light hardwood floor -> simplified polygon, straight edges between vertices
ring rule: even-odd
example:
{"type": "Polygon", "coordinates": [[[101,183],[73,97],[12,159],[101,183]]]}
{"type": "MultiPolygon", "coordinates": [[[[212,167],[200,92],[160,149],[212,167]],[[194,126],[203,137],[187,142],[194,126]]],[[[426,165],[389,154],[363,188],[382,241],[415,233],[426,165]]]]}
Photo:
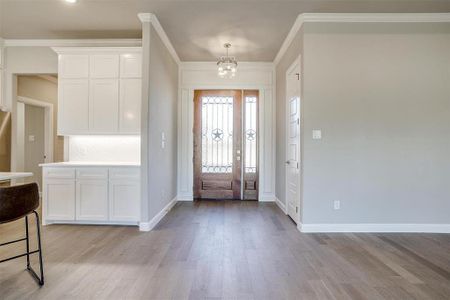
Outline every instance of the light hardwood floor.
{"type": "MultiPolygon", "coordinates": [[[[134,227],[49,225],[43,229],[46,284],[40,289],[25,270],[25,259],[0,264],[0,299],[287,299],[450,299],[450,235],[440,234],[301,234],[293,223],[274,204],[253,202],[213,201],[203,201],[192,203],[178,203],[153,232],[141,233],[134,227]]],[[[0,242],[14,236],[21,236],[22,222],[0,226],[0,242]]],[[[14,253],[18,248],[0,249],[0,257],[14,253]]]]}

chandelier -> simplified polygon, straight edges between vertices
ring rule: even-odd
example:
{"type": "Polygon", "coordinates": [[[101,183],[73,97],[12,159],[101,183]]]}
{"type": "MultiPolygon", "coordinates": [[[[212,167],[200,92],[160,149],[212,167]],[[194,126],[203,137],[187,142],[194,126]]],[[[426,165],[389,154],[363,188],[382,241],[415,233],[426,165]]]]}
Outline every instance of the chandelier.
{"type": "Polygon", "coordinates": [[[220,57],[217,63],[218,69],[218,76],[222,78],[232,78],[235,76],[237,69],[237,62],[234,56],[229,56],[228,51],[231,46],[230,42],[223,45],[226,49],[226,56],[224,56],[220,57]]]}

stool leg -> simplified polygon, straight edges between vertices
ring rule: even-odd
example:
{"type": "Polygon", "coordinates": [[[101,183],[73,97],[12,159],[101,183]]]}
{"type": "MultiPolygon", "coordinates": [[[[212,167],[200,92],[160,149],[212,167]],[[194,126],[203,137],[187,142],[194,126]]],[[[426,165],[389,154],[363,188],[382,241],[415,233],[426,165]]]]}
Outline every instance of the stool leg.
{"type": "MultiPolygon", "coordinates": [[[[35,215],[36,223],[37,234],[38,250],[31,252],[34,253],[38,253],[39,257],[40,272],[40,276],[37,275],[35,271],[32,267],[30,263],[28,266],[28,270],[41,286],[44,285],[44,275],[43,266],[42,251],[41,240],[40,227],[39,216],[36,211],[32,211],[35,215]]],[[[27,257],[29,256],[28,243],[28,224],[27,227],[27,257]]]]}
{"type": "Polygon", "coordinates": [[[40,271],[40,278],[39,283],[40,285],[44,285],[44,275],[43,266],[42,251],[41,240],[40,227],[39,216],[37,212],[35,210],[34,212],[36,219],[37,232],[38,242],[39,257],[40,271]]]}
{"type": "Polygon", "coordinates": [[[26,248],[27,256],[26,254],[27,262],[27,269],[31,268],[30,267],[30,258],[29,251],[30,253],[29,246],[29,231],[28,220],[28,216],[25,216],[25,222],[26,240],[26,248]]]}

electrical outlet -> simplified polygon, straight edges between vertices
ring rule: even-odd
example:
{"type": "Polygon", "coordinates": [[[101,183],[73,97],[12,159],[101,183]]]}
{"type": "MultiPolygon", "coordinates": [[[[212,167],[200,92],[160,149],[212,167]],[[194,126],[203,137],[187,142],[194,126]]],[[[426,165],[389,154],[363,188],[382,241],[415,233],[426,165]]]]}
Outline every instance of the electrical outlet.
{"type": "Polygon", "coordinates": [[[340,208],[340,201],[339,200],[335,200],[334,203],[334,210],[339,210],[340,208]]]}

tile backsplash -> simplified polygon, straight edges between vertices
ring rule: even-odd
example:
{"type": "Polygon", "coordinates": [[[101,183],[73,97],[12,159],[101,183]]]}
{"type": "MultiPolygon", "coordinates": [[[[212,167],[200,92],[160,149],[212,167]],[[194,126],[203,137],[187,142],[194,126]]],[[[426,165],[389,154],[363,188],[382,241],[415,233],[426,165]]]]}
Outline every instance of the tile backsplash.
{"type": "Polygon", "coordinates": [[[69,161],[102,162],[140,162],[140,136],[70,136],[69,138],[68,157],[67,155],[69,161]]]}

